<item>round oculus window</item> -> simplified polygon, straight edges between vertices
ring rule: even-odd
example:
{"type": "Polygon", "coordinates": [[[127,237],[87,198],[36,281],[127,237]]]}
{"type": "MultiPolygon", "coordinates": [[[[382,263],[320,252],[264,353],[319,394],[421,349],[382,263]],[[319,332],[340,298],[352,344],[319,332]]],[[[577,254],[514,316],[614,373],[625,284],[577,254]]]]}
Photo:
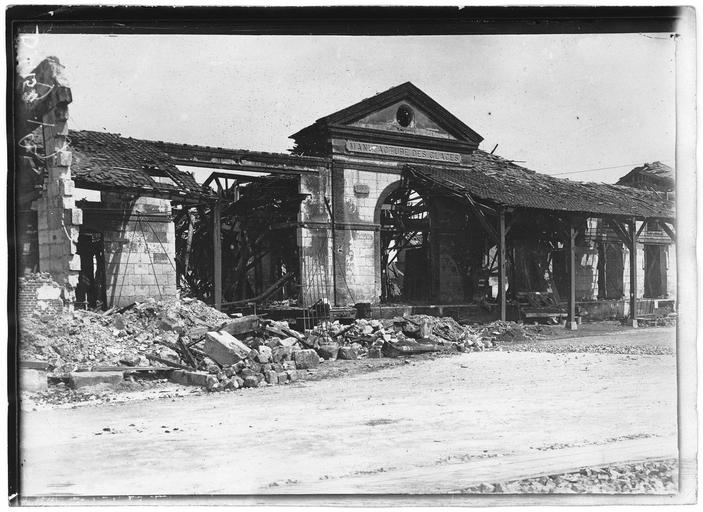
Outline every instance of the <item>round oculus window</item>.
{"type": "Polygon", "coordinates": [[[414,118],[414,114],[412,109],[406,105],[402,105],[397,109],[396,116],[396,120],[400,126],[406,128],[410,126],[414,118]]]}

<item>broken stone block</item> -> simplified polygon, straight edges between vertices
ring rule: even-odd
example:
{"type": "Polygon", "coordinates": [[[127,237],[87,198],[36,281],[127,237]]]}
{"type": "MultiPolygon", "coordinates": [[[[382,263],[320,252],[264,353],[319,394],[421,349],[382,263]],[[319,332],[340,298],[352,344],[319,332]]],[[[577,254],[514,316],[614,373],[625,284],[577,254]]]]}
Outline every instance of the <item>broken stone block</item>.
{"type": "Polygon", "coordinates": [[[419,327],[419,333],[421,338],[426,338],[432,333],[433,327],[427,319],[423,319],[419,327]]]}
{"type": "Polygon", "coordinates": [[[326,360],[335,360],[338,356],[339,348],[339,344],[335,342],[327,342],[320,345],[317,351],[320,356],[326,360]]]}
{"type": "Polygon", "coordinates": [[[240,341],[230,334],[221,332],[214,331],[207,333],[205,341],[203,345],[203,350],[207,355],[218,363],[224,366],[228,366],[237,363],[248,356],[250,349],[240,341]]]}
{"type": "Polygon", "coordinates": [[[225,332],[234,336],[248,333],[259,330],[260,326],[260,320],[258,316],[254,315],[250,315],[232,319],[220,328],[220,332],[225,332]]]}
{"type": "Polygon", "coordinates": [[[281,346],[280,343],[280,338],[275,336],[272,337],[266,340],[265,344],[272,349],[274,349],[279,346],[281,346]]]}
{"type": "Polygon", "coordinates": [[[271,348],[265,345],[260,345],[258,349],[258,362],[262,363],[262,364],[271,362],[272,358],[272,352],[271,348]]]}
{"type": "Polygon", "coordinates": [[[244,379],[247,377],[255,375],[257,372],[249,368],[244,368],[240,371],[239,376],[244,379]]]}
{"type": "Polygon", "coordinates": [[[297,365],[296,362],[291,360],[292,361],[286,361],[282,363],[283,369],[286,370],[293,370],[297,369],[297,365]]]}
{"type": "Polygon", "coordinates": [[[219,387],[219,381],[215,375],[209,374],[206,378],[205,386],[207,390],[212,391],[217,390],[219,387]]]}
{"type": "Polygon", "coordinates": [[[232,380],[236,381],[238,388],[240,388],[244,387],[244,381],[242,377],[237,376],[232,378],[234,379],[232,380]]]}
{"type": "Polygon", "coordinates": [[[288,379],[290,382],[294,382],[298,380],[299,379],[299,375],[297,370],[288,370],[286,372],[288,379]]]}
{"type": "Polygon", "coordinates": [[[316,351],[312,349],[306,349],[295,352],[293,355],[297,369],[307,369],[314,368],[318,367],[319,363],[319,357],[316,351]]]}
{"type": "Polygon", "coordinates": [[[20,390],[34,393],[48,390],[47,372],[43,370],[27,368],[20,368],[20,390]]]}
{"type": "Polygon", "coordinates": [[[255,373],[260,373],[262,370],[262,365],[259,363],[255,361],[247,361],[247,364],[248,368],[252,369],[255,373]]]}
{"type": "Polygon", "coordinates": [[[280,384],[284,384],[287,383],[288,379],[288,375],[287,372],[283,371],[284,372],[277,372],[278,383],[280,384]]]}
{"type": "Polygon", "coordinates": [[[211,386],[218,381],[217,376],[201,371],[174,370],[169,373],[169,380],[182,385],[205,387],[211,386]]]}
{"type": "Polygon", "coordinates": [[[115,386],[123,381],[123,372],[71,372],[69,375],[69,386],[74,389],[90,386],[103,385],[115,386]]]}
{"type": "Polygon", "coordinates": [[[298,339],[294,337],[288,337],[280,340],[280,345],[284,347],[293,347],[298,341],[298,339]]]}
{"type": "Polygon", "coordinates": [[[226,389],[235,390],[239,388],[239,384],[236,378],[231,378],[224,382],[224,389],[226,389]]]}
{"type": "Polygon", "coordinates": [[[271,370],[269,370],[264,372],[264,376],[267,383],[274,385],[278,383],[278,376],[276,372],[271,370]]]}
{"type": "Polygon", "coordinates": [[[339,348],[337,358],[341,360],[354,360],[358,359],[358,354],[357,350],[353,347],[349,346],[343,346],[339,348]]]}
{"type": "Polygon", "coordinates": [[[184,370],[173,370],[168,373],[168,377],[169,381],[179,384],[183,385],[187,385],[185,373],[187,372],[184,370]]]}
{"type": "Polygon", "coordinates": [[[136,354],[132,353],[124,353],[120,358],[118,362],[126,366],[130,366],[132,367],[139,366],[140,362],[140,356],[136,354]]]}
{"type": "Polygon", "coordinates": [[[159,327],[164,331],[172,331],[180,333],[184,333],[185,329],[184,324],[179,320],[169,316],[165,316],[160,320],[159,327]]]}
{"type": "Polygon", "coordinates": [[[381,347],[372,347],[368,349],[368,357],[371,358],[382,358],[382,351],[381,347]]]}
{"type": "Polygon", "coordinates": [[[187,385],[199,386],[202,387],[207,387],[208,382],[212,382],[212,379],[216,380],[216,377],[205,372],[197,372],[185,371],[187,385]]]}
{"type": "Polygon", "coordinates": [[[159,350],[159,358],[169,360],[175,362],[179,362],[180,358],[177,353],[173,350],[167,347],[164,347],[159,350]]]}
{"type": "Polygon", "coordinates": [[[280,363],[284,361],[289,361],[292,356],[292,352],[291,347],[287,346],[280,346],[273,349],[272,354],[272,360],[276,363],[280,363]]]}
{"type": "Polygon", "coordinates": [[[250,375],[244,378],[244,387],[252,388],[257,387],[258,387],[259,383],[259,378],[254,375],[250,375]]]}
{"type": "Polygon", "coordinates": [[[118,313],[113,316],[113,324],[114,328],[120,330],[124,330],[126,326],[124,320],[123,316],[118,313]]]}

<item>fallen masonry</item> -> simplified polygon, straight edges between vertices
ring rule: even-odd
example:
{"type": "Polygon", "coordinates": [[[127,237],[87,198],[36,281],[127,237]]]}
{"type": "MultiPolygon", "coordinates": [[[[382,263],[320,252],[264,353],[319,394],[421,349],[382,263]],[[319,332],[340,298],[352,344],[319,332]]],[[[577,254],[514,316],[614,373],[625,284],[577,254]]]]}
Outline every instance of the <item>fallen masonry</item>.
{"type": "Polygon", "coordinates": [[[214,391],[290,383],[305,377],[300,370],[314,371],[325,361],[389,357],[404,357],[431,352],[474,351],[493,347],[496,342],[531,339],[538,335],[533,327],[509,322],[497,322],[483,326],[462,325],[452,318],[412,315],[380,320],[358,319],[349,324],[327,321],[303,332],[292,329],[286,321],[275,321],[254,315],[231,317],[195,299],[184,298],[159,301],[151,299],[103,312],[68,310],[48,313],[40,309],[22,319],[20,327],[20,352],[24,370],[25,391],[40,392],[46,389],[46,378],[53,383],[62,382],[74,389],[99,385],[115,385],[126,376],[132,379],[147,375],[159,375],[179,384],[202,387],[214,391]]]}

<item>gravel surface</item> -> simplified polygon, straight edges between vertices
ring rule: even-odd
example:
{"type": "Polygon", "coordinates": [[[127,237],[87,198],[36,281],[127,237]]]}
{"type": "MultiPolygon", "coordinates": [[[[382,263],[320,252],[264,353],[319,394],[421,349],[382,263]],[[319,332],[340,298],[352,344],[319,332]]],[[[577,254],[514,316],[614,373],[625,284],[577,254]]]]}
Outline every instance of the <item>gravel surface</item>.
{"type": "Polygon", "coordinates": [[[678,465],[675,459],[660,461],[586,468],[576,472],[545,476],[502,483],[484,483],[464,489],[462,493],[471,494],[475,493],[488,494],[492,493],[511,494],[534,493],[566,494],[579,493],[604,494],[669,494],[678,492],[678,465]]]}
{"type": "Polygon", "coordinates": [[[591,343],[580,340],[576,343],[571,340],[557,340],[553,341],[541,341],[533,343],[528,343],[502,344],[500,349],[508,351],[560,353],[578,352],[589,353],[622,354],[639,355],[673,355],[675,352],[674,347],[671,343],[640,344],[636,342],[632,344],[614,343],[591,343]]]}

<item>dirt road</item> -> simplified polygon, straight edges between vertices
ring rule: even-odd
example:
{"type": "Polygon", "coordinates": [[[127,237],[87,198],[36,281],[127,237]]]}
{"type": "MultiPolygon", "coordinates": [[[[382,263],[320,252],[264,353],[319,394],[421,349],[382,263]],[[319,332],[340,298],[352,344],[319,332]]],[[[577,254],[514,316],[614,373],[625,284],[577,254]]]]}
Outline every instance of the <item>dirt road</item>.
{"type": "MultiPolygon", "coordinates": [[[[416,493],[449,492],[467,487],[458,465],[486,461],[528,460],[541,453],[554,455],[556,449],[592,446],[591,459],[605,458],[616,440],[625,440],[645,451],[649,436],[654,451],[676,453],[676,376],[674,356],[595,353],[506,352],[502,351],[460,354],[352,376],[290,385],[176,399],[25,412],[22,426],[23,496],[179,494],[233,494],[366,492],[356,484],[361,481],[369,483],[368,492],[416,493]],[[451,474],[454,485],[442,477],[451,474]]],[[[645,343],[673,339],[673,329],[651,329],[627,334],[629,342],[645,343]]],[[[612,336],[603,336],[601,342],[613,342],[612,336]]]]}

